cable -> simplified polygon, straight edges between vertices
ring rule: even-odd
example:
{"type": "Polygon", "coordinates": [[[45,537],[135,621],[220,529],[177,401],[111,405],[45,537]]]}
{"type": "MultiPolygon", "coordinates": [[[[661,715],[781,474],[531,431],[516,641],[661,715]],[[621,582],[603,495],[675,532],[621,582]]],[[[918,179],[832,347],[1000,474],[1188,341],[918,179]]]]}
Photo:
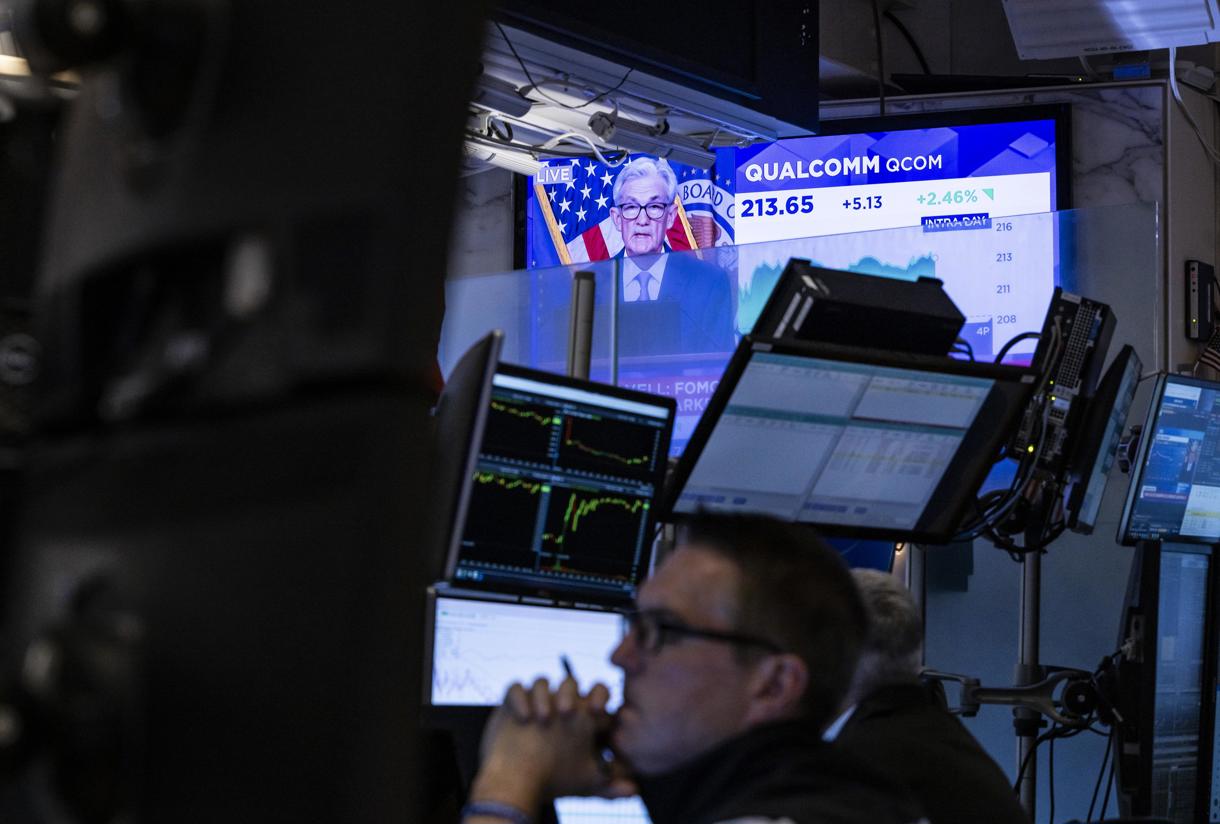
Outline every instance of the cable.
{"type": "Polygon", "coordinates": [[[872,0],[872,8],[874,24],[878,69],[879,105],[879,113],[883,118],[886,113],[886,100],[883,41],[879,0],[872,0]]]}
{"type": "Polygon", "coordinates": [[[888,10],[882,15],[894,25],[910,46],[925,75],[931,75],[932,73],[923,53],[909,30],[894,14],[892,10],[888,10]]]}
{"type": "Polygon", "coordinates": [[[538,147],[539,151],[550,151],[563,140],[577,139],[587,144],[600,162],[612,168],[622,164],[626,161],[627,153],[623,152],[622,157],[613,162],[607,159],[589,137],[579,132],[566,132],[550,139],[538,147]]]}
{"type": "Polygon", "coordinates": [[[1101,820],[1105,819],[1114,778],[1115,766],[1117,759],[1117,753],[1111,760],[1105,795],[1100,815],[1101,820]]]}
{"type": "Polygon", "coordinates": [[[993,362],[999,364],[1015,344],[1022,341],[1032,339],[1041,339],[1041,333],[1033,332],[1026,332],[1015,336],[1005,343],[993,362]]]}
{"type": "MultiPolygon", "coordinates": [[[[1035,545],[1021,546],[1011,539],[997,534],[996,529],[1016,505],[1024,494],[1027,486],[1033,478],[1046,441],[1046,434],[1050,410],[1049,405],[1043,404],[1041,420],[1036,430],[1031,433],[1031,442],[1036,444],[1033,452],[1022,455],[1021,462],[1007,498],[981,515],[979,523],[969,530],[975,536],[984,535],[996,546],[1008,552],[1014,561],[1019,561],[1023,555],[1042,550],[1048,541],[1042,540],[1035,545]]],[[[1047,364],[1055,364],[1058,358],[1063,340],[1062,330],[1057,319],[1051,330],[1043,362],[1047,364]]],[[[1006,343],[997,357],[997,363],[1018,340],[1041,336],[1036,333],[1022,333],[1006,343]]],[[[1042,382],[1032,395],[1036,398],[1044,395],[1052,376],[1049,368],[1042,374],[1042,382]]],[[[1041,533],[1044,538],[1047,530],[1044,524],[1041,533]]]]}
{"type": "Polygon", "coordinates": [[[547,95],[540,87],[539,83],[535,81],[525,63],[514,47],[500,23],[496,21],[495,25],[505,43],[521,68],[530,84],[527,88],[538,93],[542,97],[548,101],[562,108],[572,110],[580,110],[591,104],[600,100],[620,89],[634,71],[634,67],[629,68],[617,84],[613,87],[604,91],[582,104],[578,105],[565,104],[547,95]]]}
{"type": "Polygon", "coordinates": [[[973,348],[969,341],[959,337],[954,343],[955,348],[959,345],[966,347],[964,351],[968,356],[971,362],[975,362],[975,357],[973,348]]]}
{"type": "Polygon", "coordinates": [[[1169,47],[1169,73],[1170,88],[1173,96],[1188,124],[1196,135],[1204,151],[1216,165],[1220,165],[1220,153],[1207,140],[1186,106],[1181,96],[1177,81],[1176,70],[1176,47],[1169,47]]]}
{"type": "MultiPolygon", "coordinates": [[[[571,152],[559,150],[555,148],[544,148],[544,145],[535,145],[497,139],[468,129],[464,138],[470,142],[498,149],[509,149],[528,154],[534,157],[540,152],[545,152],[549,155],[559,158],[588,158],[588,152],[571,152]]],[[[622,164],[627,155],[626,151],[618,160],[612,161],[606,158],[594,146],[593,151],[601,162],[612,168],[622,164]]]]}
{"type": "Polygon", "coordinates": [[[1049,824],[1054,824],[1055,818],[1055,771],[1054,764],[1055,742],[1055,737],[1051,737],[1049,741],[1048,772],[1049,814],[1049,824]]]}
{"type": "MultiPolygon", "coordinates": [[[[1031,760],[1042,743],[1061,738],[1069,738],[1074,737],[1084,732],[1091,732],[1097,734],[1104,734],[1094,729],[1090,726],[1076,727],[1066,727],[1054,722],[1048,731],[1036,737],[1033,744],[1022,760],[1013,787],[1014,792],[1019,793],[1021,783],[1031,760]]],[[[1051,762],[1053,766],[1053,750],[1052,748],[1051,762]]],[[[1053,820],[1053,799],[1052,801],[1052,822],[1053,820]]],[[[1053,788],[1053,775],[1051,784],[1053,788]]]]}
{"type": "Polygon", "coordinates": [[[1107,763],[1110,757],[1113,741],[1113,734],[1107,737],[1107,743],[1092,795],[1086,820],[1091,822],[1102,780],[1106,772],[1107,763]]]}

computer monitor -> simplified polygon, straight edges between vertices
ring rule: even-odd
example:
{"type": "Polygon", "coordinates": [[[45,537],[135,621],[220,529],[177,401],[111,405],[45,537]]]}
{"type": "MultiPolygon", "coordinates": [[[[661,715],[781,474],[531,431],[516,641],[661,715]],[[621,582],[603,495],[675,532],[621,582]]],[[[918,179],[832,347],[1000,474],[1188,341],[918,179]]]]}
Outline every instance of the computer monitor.
{"type": "Polygon", "coordinates": [[[570,797],[557,799],[554,805],[556,824],[650,824],[651,821],[641,799],[637,795],[628,798],[614,799],[605,799],[589,797],[570,797]]]}
{"type": "Polygon", "coordinates": [[[1035,373],[1021,368],[961,362],[948,358],[747,337],[742,341],[677,468],[666,498],[667,509],[679,518],[702,509],[724,512],[759,512],[818,526],[828,534],[940,542],[950,540],[1033,388],[1035,373]]]}
{"type": "Polygon", "coordinates": [[[1114,464],[1120,439],[1139,383],[1142,363],[1131,346],[1125,344],[1107,370],[1082,419],[1068,467],[1069,479],[1065,516],[1067,525],[1072,530],[1087,534],[1093,532],[1109,474],[1114,464]]]}
{"type": "MultiPolygon", "coordinates": [[[[497,599],[481,594],[433,588],[428,593],[423,692],[428,715],[436,720],[445,719],[470,735],[480,732],[486,711],[501,703],[508,688],[514,681],[528,685],[540,676],[557,685],[565,676],[560,660],[566,656],[583,692],[600,681],[612,692],[608,707],[612,712],[621,704],[623,675],[608,659],[622,637],[622,619],[618,613],[607,610],[565,607],[497,599]]],[[[639,797],[610,800],[593,798],[559,798],[554,806],[557,824],[649,824],[649,818],[639,797]]]]}
{"type": "Polygon", "coordinates": [[[430,565],[431,579],[435,580],[443,574],[445,561],[454,550],[454,544],[459,540],[470,497],[462,492],[475,471],[477,452],[474,445],[480,442],[485,427],[492,382],[502,349],[504,336],[500,330],[493,330],[467,350],[451,372],[434,410],[437,451],[433,484],[436,496],[433,522],[442,533],[431,545],[442,547],[438,557],[430,565]]]}
{"type": "Polygon", "coordinates": [[[622,634],[622,617],[614,611],[497,600],[461,592],[430,589],[425,662],[425,702],[432,707],[491,707],[500,705],[509,686],[517,681],[528,686],[541,676],[558,685],[565,677],[560,658],[567,657],[583,692],[599,681],[611,689],[610,710],[616,709],[622,698],[622,673],[608,661],[622,634]]]}
{"type": "Polygon", "coordinates": [[[1186,824],[1195,821],[1202,788],[1199,781],[1201,730],[1210,699],[1205,703],[1205,662],[1209,657],[1205,640],[1213,611],[1209,607],[1214,589],[1211,546],[1144,543],[1136,553],[1125,611],[1123,638],[1129,659],[1121,666],[1118,705],[1123,720],[1115,726],[1117,775],[1121,812],[1127,816],[1155,816],[1186,824]]]}
{"type": "Polygon", "coordinates": [[[1220,540],[1220,405],[1220,384],[1184,376],[1163,375],[1158,378],[1143,429],[1119,529],[1119,542],[1129,545],[1139,541],[1168,541],[1213,544],[1220,540]]]}
{"type": "Polygon", "coordinates": [[[601,603],[627,603],[649,568],[658,493],[662,485],[675,412],[674,400],[503,364],[493,376],[485,427],[478,441],[476,467],[463,489],[469,499],[464,523],[448,559],[446,579],[462,587],[601,603]]]}

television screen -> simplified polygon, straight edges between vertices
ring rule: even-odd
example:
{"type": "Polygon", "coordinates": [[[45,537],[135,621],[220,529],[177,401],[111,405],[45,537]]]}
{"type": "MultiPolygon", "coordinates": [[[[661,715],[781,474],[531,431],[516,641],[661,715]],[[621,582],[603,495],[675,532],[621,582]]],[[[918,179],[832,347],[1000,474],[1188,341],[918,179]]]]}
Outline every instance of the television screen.
{"type": "MultiPolygon", "coordinates": [[[[741,149],[736,152],[734,238],[743,247],[739,267],[739,331],[748,332],[790,256],[808,257],[815,266],[913,280],[920,276],[937,277],[968,320],[962,333],[979,359],[989,358],[1018,333],[1039,330],[1054,286],[1058,284],[1054,220],[1004,220],[1066,208],[1066,114],[1062,109],[1019,110],[864,121],[827,121],[824,134],[741,149]],[[804,244],[776,244],[813,237],[804,244]]],[[[1018,343],[1013,352],[1029,356],[1034,344],[1018,343]]]]}
{"type": "MultiPolygon", "coordinates": [[[[1026,108],[823,122],[825,134],[717,151],[715,164],[707,170],[673,164],[674,198],[648,191],[648,198],[668,205],[655,222],[639,211],[640,237],[629,239],[639,252],[682,252],[671,276],[663,273],[651,307],[640,304],[636,255],[623,242],[621,213],[612,213],[615,185],[626,164],[610,166],[590,160],[551,160],[529,182],[526,206],[527,266],[537,269],[605,260],[623,261],[618,282],[606,278],[598,289],[618,289],[617,384],[676,398],[679,408],[671,451],[679,455],[711,396],[737,339],[749,333],[790,257],[802,257],[824,268],[910,280],[936,276],[967,319],[962,334],[979,360],[991,360],[1013,336],[1040,330],[1054,287],[1059,284],[1057,221],[1049,211],[1068,207],[1068,111],[1065,106],[1026,108]]],[[[567,293],[538,277],[528,295],[531,324],[566,332],[567,293]]],[[[530,365],[557,370],[564,369],[562,340],[532,351],[530,365]]],[[[1035,343],[1024,340],[1010,349],[1011,362],[1029,363],[1035,343]]],[[[599,294],[597,313],[608,315],[609,296],[599,294]]]]}
{"type": "Polygon", "coordinates": [[[1119,530],[1120,541],[1127,544],[1139,541],[1176,541],[1215,544],[1220,535],[1220,384],[1182,376],[1170,375],[1159,378],[1142,432],[1138,453],[1119,530]]]}

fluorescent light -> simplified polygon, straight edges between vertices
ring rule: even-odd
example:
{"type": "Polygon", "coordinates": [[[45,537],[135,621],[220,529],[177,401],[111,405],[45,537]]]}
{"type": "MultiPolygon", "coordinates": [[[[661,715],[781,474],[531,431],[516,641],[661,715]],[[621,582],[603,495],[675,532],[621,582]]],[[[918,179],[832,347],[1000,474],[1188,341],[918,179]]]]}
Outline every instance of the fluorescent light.
{"type": "Polygon", "coordinates": [[[1201,45],[1220,39],[1220,11],[1215,0],[1023,0],[1004,0],[1004,7],[1019,55],[1023,59],[1043,59],[1159,49],[1178,46],[1201,45]]]}
{"type": "Polygon", "coordinates": [[[541,167],[541,163],[528,154],[510,149],[494,148],[467,140],[463,147],[465,161],[468,166],[489,165],[503,168],[516,173],[528,176],[535,175],[541,167]]]}
{"type": "Polygon", "coordinates": [[[514,117],[522,117],[530,111],[532,102],[522,96],[512,84],[484,73],[477,78],[475,92],[471,102],[477,106],[514,117]]]}
{"type": "Polygon", "coordinates": [[[716,156],[697,141],[680,135],[668,133],[665,127],[651,127],[612,114],[598,113],[589,118],[588,126],[602,141],[629,151],[639,152],[666,158],[675,162],[706,169],[713,165],[716,156]]]}

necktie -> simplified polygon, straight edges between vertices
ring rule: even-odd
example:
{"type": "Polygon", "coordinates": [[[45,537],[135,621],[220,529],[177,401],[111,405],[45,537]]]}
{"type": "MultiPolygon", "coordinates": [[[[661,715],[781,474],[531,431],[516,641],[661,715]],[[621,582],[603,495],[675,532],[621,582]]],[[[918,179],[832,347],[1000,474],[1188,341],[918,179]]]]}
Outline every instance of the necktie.
{"type": "Polygon", "coordinates": [[[648,271],[641,271],[636,278],[640,288],[639,295],[637,301],[652,301],[651,288],[651,284],[653,277],[648,271]]]}

